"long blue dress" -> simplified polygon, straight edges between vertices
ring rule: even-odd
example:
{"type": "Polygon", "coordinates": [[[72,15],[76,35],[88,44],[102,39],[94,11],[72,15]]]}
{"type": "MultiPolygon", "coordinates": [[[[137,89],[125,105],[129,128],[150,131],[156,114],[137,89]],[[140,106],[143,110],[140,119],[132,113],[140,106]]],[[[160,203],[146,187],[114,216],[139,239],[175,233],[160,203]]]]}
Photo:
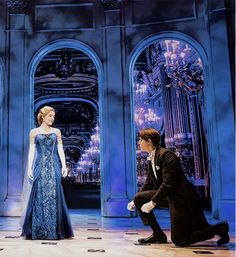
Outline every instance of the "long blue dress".
{"type": "Polygon", "coordinates": [[[73,232],[64,196],[63,189],[61,183],[61,165],[57,149],[57,136],[54,132],[49,134],[39,134],[35,136],[36,154],[33,171],[33,176],[34,178],[25,216],[21,235],[27,239],[50,239],[54,240],[73,237],[73,232]]]}

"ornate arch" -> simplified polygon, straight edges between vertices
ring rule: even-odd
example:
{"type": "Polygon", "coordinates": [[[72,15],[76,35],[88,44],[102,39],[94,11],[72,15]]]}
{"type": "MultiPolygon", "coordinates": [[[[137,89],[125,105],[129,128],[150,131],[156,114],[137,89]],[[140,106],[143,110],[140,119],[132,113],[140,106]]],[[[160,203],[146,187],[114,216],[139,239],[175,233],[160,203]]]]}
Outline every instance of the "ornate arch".
{"type": "Polygon", "coordinates": [[[31,122],[33,121],[32,117],[33,117],[32,113],[34,104],[33,100],[34,82],[34,75],[37,67],[42,58],[50,52],[61,48],[73,48],[80,51],[84,52],[92,60],[96,67],[98,74],[99,99],[99,106],[101,106],[99,114],[101,127],[102,125],[102,105],[103,107],[102,100],[103,100],[101,87],[103,78],[103,71],[101,62],[94,50],[84,43],[77,40],[69,39],[61,39],[51,42],[50,42],[39,49],[33,57],[30,63],[28,72],[30,81],[29,80],[30,89],[29,87],[30,93],[30,108],[31,114],[30,112],[31,122]]]}
{"type": "MultiPolygon", "coordinates": [[[[100,136],[100,151],[101,153],[100,158],[101,180],[102,182],[104,177],[103,170],[103,128],[104,120],[103,113],[103,108],[104,90],[101,85],[103,85],[103,69],[101,61],[96,53],[91,47],[80,41],[72,39],[60,39],[48,43],[44,45],[36,52],[32,58],[28,68],[29,79],[28,94],[26,100],[26,108],[27,108],[26,112],[30,112],[26,119],[28,119],[26,122],[29,129],[33,126],[34,116],[33,114],[34,110],[34,75],[37,67],[39,63],[45,55],[46,56],[49,52],[63,48],[71,48],[75,49],[84,53],[91,59],[95,66],[97,71],[98,77],[98,86],[99,102],[97,103],[88,99],[82,99],[89,104],[95,109],[97,110],[99,104],[99,114],[100,136]]],[[[51,101],[56,101],[61,100],[65,101],[67,98],[55,98],[51,101]]],[[[41,105],[44,100],[40,98],[40,102],[37,102],[36,105],[41,105]]],[[[70,96],[69,101],[78,101],[79,98],[72,99],[70,96]]],[[[101,182],[101,197],[103,194],[103,187],[101,182]]],[[[102,213],[103,211],[103,205],[102,207],[102,213]]]]}
{"type": "MultiPolygon", "coordinates": [[[[202,45],[193,38],[186,34],[174,31],[164,31],[154,35],[151,35],[144,39],[136,46],[131,54],[129,65],[130,96],[131,106],[131,113],[135,112],[134,111],[133,100],[133,72],[136,61],[141,52],[146,48],[152,44],[157,41],[169,39],[173,39],[183,41],[190,45],[199,55],[201,59],[203,65],[204,85],[204,93],[205,97],[204,102],[205,107],[206,117],[216,117],[214,108],[211,107],[214,106],[214,100],[212,96],[212,92],[214,91],[213,84],[209,75],[208,58],[204,49],[202,45]]],[[[217,140],[216,133],[213,127],[213,122],[209,119],[205,119],[205,124],[207,131],[208,154],[210,170],[211,170],[211,180],[212,202],[212,210],[214,217],[218,217],[219,213],[220,186],[218,178],[219,176],[219,171],[217,161],[219,153],[215,148],[215,145],[217,145],[217,140]]],[[[132,140],[133,149],[135,149],[135,130],[134,125],[133,114],[131,119],[132,135],[131,134],[132,140]]],[[[132,166],[135,167],[135,150],[132,152],[134,165],[132,166]]],[[[134,174],[136,174],[136,170],[133,170],[134,174]]]]}

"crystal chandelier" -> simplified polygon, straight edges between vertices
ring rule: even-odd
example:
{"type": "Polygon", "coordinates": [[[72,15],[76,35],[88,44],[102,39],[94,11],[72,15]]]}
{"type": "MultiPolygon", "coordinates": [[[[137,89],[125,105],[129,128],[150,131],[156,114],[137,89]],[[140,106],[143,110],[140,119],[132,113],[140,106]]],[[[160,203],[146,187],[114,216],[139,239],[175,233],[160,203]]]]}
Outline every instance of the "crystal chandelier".
{"type": "Polygon", "coordinates": [[[155,110],[153,100],[153,95],[154,95],[150,90],[153,88],[149,85],[148,85],[146,80],[145,79],[144,72],[141,72],[135,71],[134,82],[134,104],[135,108],[134,113],[135,127],[139,130],[146,127],[154,127],[158,129],[160,128],[160,125],[161,119],[157,114],[155,110]]]}
{"type": "Polygon", "coordinates": [[[97,169],[99,167],[100,157],[100,151],[99,147],[100,143],[100,133],[99,128],[97,125],[94,130],[94,132],[91,136],[90,146],[85,150],[83,154],[82,154],[77,166],[77,172],[80,173],[88,173],[91,169],[93,173],[97,171],[94,170],[97,169]]]}
{"type": "Polygon", "coordinates": [[[165,70],[167,75],[171,80],[169,85],[178,89],[182,87],[189,93],[198,91],[203,88],[204,83],[203,78],[203,69],[201,60],[196,53],[189,45],[179,41],[175,40],[164,40],[165,44],[166,52],[164,53],[165,61],[165,70]]]}

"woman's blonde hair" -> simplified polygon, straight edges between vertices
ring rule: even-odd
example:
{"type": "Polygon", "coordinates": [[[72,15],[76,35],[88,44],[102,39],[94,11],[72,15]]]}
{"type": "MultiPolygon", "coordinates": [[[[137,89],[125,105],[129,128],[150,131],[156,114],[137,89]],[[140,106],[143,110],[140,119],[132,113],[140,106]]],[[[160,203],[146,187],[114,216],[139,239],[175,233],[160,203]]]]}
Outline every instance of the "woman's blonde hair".
{"type": "Polygon", "coordinates": [[[41,123],[42,125],[43,119],[48,113],[52,111],[55,112],[55,109],[49,106],[44,106],[44,107],[40,109],[38,114],[37,116],[37,120],[40,127],[41,123]]]}

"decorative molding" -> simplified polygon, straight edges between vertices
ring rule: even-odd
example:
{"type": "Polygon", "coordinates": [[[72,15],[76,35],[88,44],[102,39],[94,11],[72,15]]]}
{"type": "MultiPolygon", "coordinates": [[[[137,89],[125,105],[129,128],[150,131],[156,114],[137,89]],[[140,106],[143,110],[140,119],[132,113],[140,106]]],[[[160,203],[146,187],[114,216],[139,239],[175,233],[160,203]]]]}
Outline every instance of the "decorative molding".
{"type": "Polygon", "coordinates": [[[112,10],[119,9],[121,4],[122,0],[101,0],[101,2],[105,10],[112,10]]]}
{"type": "Polygon", "coordinates": [[[131,11],[130,16],[132,20],[132,26],[148,25],[155,24],[171,22],[184,22],[197,19],[197,9],[195,0],[181,0],[181,6],[178,1],[166,0],[162,1],[158,1],[148,0],[132,0],[131,3],[131,11]]]}
{"type": "Polygon", "coordinates": [[[82,4],[69,4],[63,3],[65,4],[53,4],[35,5],[35,29],[37,32],[62,31],[88,30],[93,30],[95,28],[94,6],[92,3],[82,4]]]}
{"type": "Polygon", "coordinates": [[[29,1],[27,0],[7,0],[6,3],[10,13],[20,14],[23,13],[27,12],[29,5],[29,1]]]}

